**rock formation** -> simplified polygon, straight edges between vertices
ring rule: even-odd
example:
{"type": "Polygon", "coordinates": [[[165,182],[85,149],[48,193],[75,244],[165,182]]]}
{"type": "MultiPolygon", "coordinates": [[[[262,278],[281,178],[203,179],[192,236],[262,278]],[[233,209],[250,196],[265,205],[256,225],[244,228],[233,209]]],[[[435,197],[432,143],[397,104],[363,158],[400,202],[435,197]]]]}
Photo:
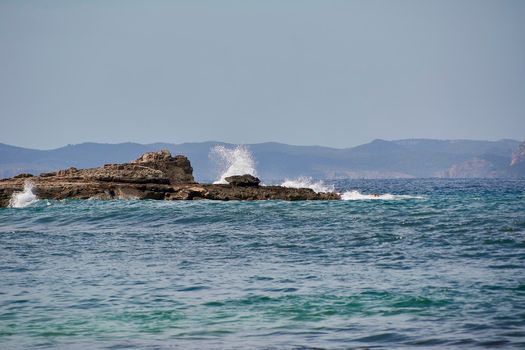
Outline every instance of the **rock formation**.
{"type": "Polygon", "coordinates": [[[310,189],[304,188],[289,188],[278,186],[259,186],[260,180],[250,175],[233,176],[226,178],[229,184],[199,184],[194,181],[192,168],[189,160],[184,156],[180,155],[172,157],[169,151],[164,151],[146,153],[133,162],[122,164],[108,164],[98,168],[84,169],[71,168],[54,172],[43,173],[38,176],[33,176],[29,174],[21,174],[13,178],[0,180],[0,207],[7,207],[13,193],[22,191],[26,181],[30,181],[33,185],[33,191],[40,199],[145,199],[190,200],[202,199],[219,200],[265,200],[269,199],[288,200],[327,200],[340,199],[340,195],[336,193],[317,193],[310,189]]]}
{"type": "Polygon", "coordinates": [[[246,175],[238,175],[227,177],[225,179],[230,185],[244,187],[255,187],[259,186],[260,182],[260,179],[249,174],[244,174],[246,175]]]}
{"type": "Polygon", "coordinates": [[[171,184],[182,183],[192,183],[194,182],[192,166],[186,156],[178,155],[173,158],[168,150],[163,150],[158,152],[149,152],[144,154],[136,160],[131,162],[131,163],[157,170],[162,171],[170,181],[171,184]]]}

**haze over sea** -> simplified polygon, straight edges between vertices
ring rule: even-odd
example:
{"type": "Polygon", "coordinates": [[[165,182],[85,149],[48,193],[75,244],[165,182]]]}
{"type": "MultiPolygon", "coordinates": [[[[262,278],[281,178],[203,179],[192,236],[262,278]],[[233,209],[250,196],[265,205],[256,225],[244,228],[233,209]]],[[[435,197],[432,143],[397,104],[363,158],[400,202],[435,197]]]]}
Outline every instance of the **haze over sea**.
{"type": "Polygon", "coordinates": [[[54,349],[107,348],[370,348],[525,348],[525,180],[424,180],[358,180],[334,182],[339,192],[357,190],[349,201],[293,202],[269,201],[243,202],[179,201],[37,201],[23,208],[0,209],[0,348],[54,349]],[[383,197],[364,196],[376,192],[383,197]]]}

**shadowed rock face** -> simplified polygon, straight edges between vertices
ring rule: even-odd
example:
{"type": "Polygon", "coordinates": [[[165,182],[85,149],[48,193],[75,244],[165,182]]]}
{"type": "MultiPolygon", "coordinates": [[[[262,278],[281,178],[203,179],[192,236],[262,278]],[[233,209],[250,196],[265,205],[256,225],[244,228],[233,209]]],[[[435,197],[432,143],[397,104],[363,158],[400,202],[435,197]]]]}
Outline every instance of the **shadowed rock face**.
{"type": "Polygon", "coordinates": [[[178,155],[173,158],[168,150],[164,150],[157,152],[149,152],[144,154],[136,160],[130,163],[161,171],[169,180],[171,184],[182,183],[194,183],[193,169],[188,158],[182,155],[178,155]]]}
{"type": "Polygon", "coordinates": [[[206,199],[215,200],[266,200],[270,199],[285,200],[327,200],[340,199],[340,195],[336,193],[317,193],[310,189],[302,188],[288,188],[277,186],[259,186],[260,180],[250,175],[234,176],[226,179],[230,183],[226,185],[204,184],[194,183],[193,170],[189,161],[185,156],[179,155],[174,157],[167,151],[145,153],[135,161],[123,164],[108,164],[98,168],[86,169],[71,168],[48,173],[43,173],[38,176],[27,174],[13,178],[0,180],[0,207],[8,206],[10,198],[14,192],[22,191],[26,181],[30,181],[33,185],[33,192],[41,199],[143,199],[188,200],[206,199]]]}

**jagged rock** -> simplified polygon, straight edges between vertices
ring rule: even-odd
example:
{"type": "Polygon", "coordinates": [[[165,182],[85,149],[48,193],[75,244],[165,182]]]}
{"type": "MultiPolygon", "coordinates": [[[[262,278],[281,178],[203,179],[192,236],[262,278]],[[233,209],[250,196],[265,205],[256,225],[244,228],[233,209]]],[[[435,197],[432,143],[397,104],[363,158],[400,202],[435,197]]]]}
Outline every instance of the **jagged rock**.
{"type": "Polygon", "coordinates": [[[23,174],[19,174],[15,176],[13,177],[15,178],[28,178],[33,177],[33,175],[28,173],[21,173],[23,174]]]}
{"type": "Polygon", "coordinates": [[[164,149],[164,150],[159,151],[155,152],[149,152],[145,153],[135,160],[130,163],[137,163],[141,164],[148,163],[153,163],[166,162],[170,161],[172,157],[170,152],[169,151],[164,149]]]}
{"type": "Polygon", "coordinates": [[[205,199],[208,193],[207,189],[203,187],[199,186],[195,186],[185,187],[181,187],[175,188],[173,193],[169,193],[165,196],[167,200],[188,200],[201,199],[205,199]]]}
{"type": "Polygon", "coordinates": [[[144,154],[136,160],[131,162],[131,164],[136,164],[161,171],[169,178],[170,183],[174,184],[181,183],[191,183],[195,182],[193,176],[193,170],[189,161],[184,155],[178,155],[173,158],[168,150],[162,150],[158,152],[149,152],[144,154]]]}
{"type": "Polygon", "coordinates": [[[214,184],[209,185],[202,185],[207,191],[207,192],[203,199],[220,200],[285,200],[289,201],[304,200],[334,200],[341,199],[340,195],[334,192],[326,193],[317,193],[311,189],[307,188],[290,188],[278,186],[268,186],[248,187],[214,184]]]}
{"type": "Polygon", "coordinates": [[[206,199],[215,200],[266,200],[270,199],[287,200],[327,200],[340,199],[340,195],[336,193],[317,193],[310,189],[302,188],[289,188],[277,186],[259,186],[260,180],[250,175],[235,176],[225,179],[231,183],[227,185],[203,184],[194,183],[191,164],[185,156],[173,156],[167,151],[146,153],[131,163],[123,164],[107,164],[99,168],[83,169],[71,168],[43,174],[34,177],[22,176],[0,180],[0,207],[7,207],[12,194],[23,190],[25,181],[31,181],[34,193],[41,199],[145,199],[190,200],[206,199]]]}
{"type": "Polygon", "coordinates": [[[57,171],[55,176],[71,176],[76,174],[77,172],[78,174],[78,169],[74,167],[70,167],[69,169],[61,170],[57,171]]]}
{"type": "Polygon", "coordinates": [[[246,175],[238,175],[227,177],[225,179],[229,184],[233,186],[248,187],[255,187],[259,186],[260,183],[260,179],[256,177],[249,174],[244,174],[246,175]]]}
{"type": "Polygon", "coordinates": [[[133,164],[107,164],[100,168],[97,168],[81,170],[71,175],[78,178],[109,182],[134,183],[145,183],[170,184],[170,178],[164,172],[149,167],[133,164]]]}
{"type": "Polygon", "coordinates": [[[52,177],[57,175],[57,173],[55,172],[46,172],[42,173],[38,176],[41,177],[52,177]]]}

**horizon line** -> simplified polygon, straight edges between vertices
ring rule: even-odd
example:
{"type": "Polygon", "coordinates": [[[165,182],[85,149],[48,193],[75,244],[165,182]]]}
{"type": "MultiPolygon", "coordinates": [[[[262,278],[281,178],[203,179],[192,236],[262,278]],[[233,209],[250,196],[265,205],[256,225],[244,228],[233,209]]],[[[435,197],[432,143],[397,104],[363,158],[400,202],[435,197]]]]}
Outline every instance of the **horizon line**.
{"type": "Polygon", "coordinates": [[[415,137],[411,138],[391,139],[376,138],[370,141],[353,146],[343,147],[335,147],[316,144],[300,144],[302,145],[288,143],[277,141],[271,141],[248,143],[238,143],[212,140],[204,141],[188,141],[179,143],[162,141],[143,143],[134,141],[114,142],[116,143],[106,142],[87,141],[65,145],[53,148],[34,148],[16,145],[0,142],[1,145],[29,150],[44,151],[51,151],[73,146],[77,146],[89,144],[100,145],[121,145],[130,144],[144,146],[149,146],[157,144],[163,144],[175,146],[190,144],[204,144],[208,143],[217,144],[224,144],[233,146],[240,145],[252,145],[277,144],[296,147],[316,147],[341,150],[350,149],[375,142],[380,141],[389,142],[412,141],[437,141],[448,142],[452,141],[475,142],[503,142],[507,141],[520,143],[525,141],[525,140],[518,140],[510,138],[502,138],[494,140],[480,139],[470,139],[466,138],[450,139],[427,138],[421,137],[415,137]]]}

